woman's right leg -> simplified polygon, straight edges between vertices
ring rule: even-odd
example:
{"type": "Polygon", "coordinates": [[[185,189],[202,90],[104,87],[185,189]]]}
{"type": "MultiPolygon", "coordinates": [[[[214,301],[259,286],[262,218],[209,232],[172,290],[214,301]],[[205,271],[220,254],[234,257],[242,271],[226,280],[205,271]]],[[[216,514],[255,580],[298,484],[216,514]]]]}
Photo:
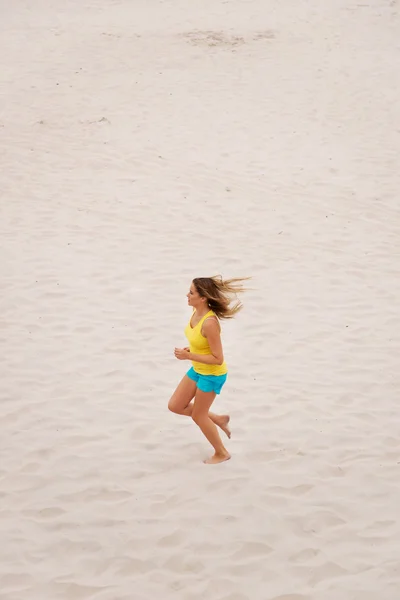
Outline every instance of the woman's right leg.
{"type": "MultiPolygon", "coordinates": [[[[192,401],[196,394],[197,389],[196,382],[186,375],[182,379],[169,401],[168,406],[169,410],[175,413],[191,417],[193,409],[193,403],[192,401]]],[[[209,412],[209,417],[214,423],[220,427],[229,438],[232,436],[228,426],[230,418],[229,415],[217,415],[214,413],[209,412]]]]}

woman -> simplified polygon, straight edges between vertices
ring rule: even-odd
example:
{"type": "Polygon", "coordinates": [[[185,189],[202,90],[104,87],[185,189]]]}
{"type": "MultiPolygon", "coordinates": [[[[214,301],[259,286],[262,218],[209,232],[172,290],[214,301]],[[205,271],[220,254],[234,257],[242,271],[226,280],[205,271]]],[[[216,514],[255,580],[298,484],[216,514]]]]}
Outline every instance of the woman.
{"type": "Polygon", "coordinates": [[[224,360],[219,319],[231,319],[243,306],[238,300],[231,306],[231,296],[244,291],[242,284],[243,279],[234,279],[224,280],[218,276],[207,278],[197,278],[193,280],[187,295],[189,305],[193,307],[193,313],[185,331],[190,347],[175,348],[175,357],[180,360],[192,360],[192,366],[183,378],[169,401],[168,407],[172,412],[187,416],[191,416],[216,451],[212,457],[204,461],[207,464],[216,464],[230,459],[230,454],[224,446],[220,437],[217,426],[230,438],[229,415],[217,415],[209,411],[216,395],[220,393],[227,377],[227,367],[224,360]]]}

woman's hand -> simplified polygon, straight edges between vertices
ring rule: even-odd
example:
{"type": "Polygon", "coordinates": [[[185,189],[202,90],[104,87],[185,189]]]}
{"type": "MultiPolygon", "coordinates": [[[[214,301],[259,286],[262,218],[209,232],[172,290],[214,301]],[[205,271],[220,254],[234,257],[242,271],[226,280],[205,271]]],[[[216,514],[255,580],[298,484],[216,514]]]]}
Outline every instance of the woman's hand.
{"type": "Polygon", "coordinates": [[[190,356],[189,358],[190,352],[190,348],[186,347],[181,349],[176,347],[174,353],[176,358],[179,360],[190,360],[190,356]]]}

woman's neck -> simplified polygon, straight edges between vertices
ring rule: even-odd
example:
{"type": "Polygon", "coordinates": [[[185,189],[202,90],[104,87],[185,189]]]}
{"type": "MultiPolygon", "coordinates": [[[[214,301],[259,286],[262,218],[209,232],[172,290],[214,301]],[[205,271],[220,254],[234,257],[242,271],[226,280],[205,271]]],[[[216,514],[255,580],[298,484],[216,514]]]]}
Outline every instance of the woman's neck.
{"type": "Polygon", "coordinates": [[[201,318],[205,316],[210,310],[211,309],[207,306],[203,308],[204,307],[202,307],[194,309],[196,310],[196,314],[201,318]]]}

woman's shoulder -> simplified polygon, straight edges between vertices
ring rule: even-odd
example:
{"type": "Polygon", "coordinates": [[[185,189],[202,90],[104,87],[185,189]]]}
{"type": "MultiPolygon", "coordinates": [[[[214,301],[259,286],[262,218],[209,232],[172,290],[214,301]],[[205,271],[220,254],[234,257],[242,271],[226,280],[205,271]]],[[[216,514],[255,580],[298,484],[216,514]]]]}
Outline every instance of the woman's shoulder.
{"type": "Polygon", "coordinates": [[[220,330],[221,332],[221,326],[218,318],[214,311],[210,311],[206,316],[204,321],[202,325],[202,330],[203,328],[204,332],[211,331],[217,328],[219,332],[220,330]]]}

